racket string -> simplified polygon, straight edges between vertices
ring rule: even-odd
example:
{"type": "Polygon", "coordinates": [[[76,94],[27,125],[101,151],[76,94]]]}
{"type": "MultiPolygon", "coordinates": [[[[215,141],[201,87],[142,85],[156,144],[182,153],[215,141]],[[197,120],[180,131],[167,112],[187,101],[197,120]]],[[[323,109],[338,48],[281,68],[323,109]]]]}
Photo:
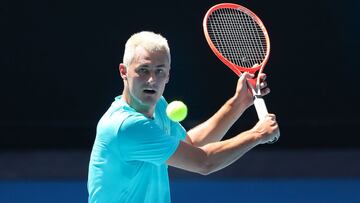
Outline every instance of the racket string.
{"type": "MultiPolygon", "coordinates": [[[[246,41],[242,41],[236,33],[236,30],[234,29],[228,29],[232,31],[231,35],[233,35],[230,37],[237,40],[231,40],[235,42],[235,45],[237,49],[235,53],[247,53],[249,52],[249,48],[246,43],[246,41]],[[242,45],[238,43],[241,42],[245,42],[246,45],[244,46],[240,46],[242,45]],[[242,51],[242,47],[244,48],[242,51]]],[[[229,15],[231,14],[232,17],[230,18],[229,18],[232,24],[231,28],[232,27],[236,27],[241,26],[239,23],[238,19],[233,17],[234,16],[234,11],[232,10],[227,10],[229,11],[229,15]]],[[[237,64],[241,64],[241,62],[246,62],[247,59],[243,57],[237,57],[235,56],[232,60],[236,61],[237,64]]],[[[227,11],[226,9],[225,11],[227,11]]]]}
{"type": "Polygon", "coordinates": [[[209,35],[215,46],[221,54],[234,64],[244,67],[251,68],[255,64],[261,64],[266,55],[266,50],[267,46],[266,42],[266,38],[261,28],[251,16],[239,10],[225,8],[214,11],[210,16],[207,23],[209,35]]]}
{"type": "MultiPolygon", "coordinates": [[[[245,16],[241,13],[239,17],[241,18],[236,18],[239,26],[237,27],[243,28],[243,29],[239,31],[243,31],[242,35],[238,36],[238,38],[237,39],[244,44],[244,48],[243,49],[240,53],[244,53],[243,59],[243,63],[247,64],[244,66],[246,67],[250,67],[254,65],[254,59],[255,55],[251,53],[256,53],[254,50],[254,46],[250,43],[252,43],[251,35],[249,35],[249,27],[247,24],[246,17],[248,16],[245,16]]],[[[241,43],[239,47],[243,47],[241,45],[241,43]]]]}
{"type": "Polygon", "coordinates": [[[255,44],[252,38],[254,38],[254,34],[253,36],[254,31],[249,23],[249,20],[245,17],[249,17],[245,15],[241,15],[241,17],[244,19],[240,22],[243,22],[244,26],[246,27],[245,32],[247,39],[244,41],[248,42],[247,47],[251,47],[250,50],[251,48],[250,52],[247,53],[250,61],[251,60],[252,60],[250,66],[251,66],[257,63],[257,55],[251,53],[259,53],[259,50],[256,50],[258,47],[256,43],[255,44]]]}

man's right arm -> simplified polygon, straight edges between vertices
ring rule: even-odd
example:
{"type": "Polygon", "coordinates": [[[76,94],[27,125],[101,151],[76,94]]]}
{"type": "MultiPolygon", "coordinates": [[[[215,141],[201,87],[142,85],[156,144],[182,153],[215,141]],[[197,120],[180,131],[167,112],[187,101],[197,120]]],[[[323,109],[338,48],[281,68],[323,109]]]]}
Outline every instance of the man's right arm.
{"type": "MultiPolygon", "coordinates": [[[[253,75],[248,73],[243,73],[238,80],[236,90],[234,96],[229,99],[214,115],[204,122],[199,125],[188,131],[188,141],[194,145],[199,147],[207,144],[212,142],[216,142],[221,140],[230,128],[238,119],[247,108],[253,104],[253,96],[249,89],[248,85],[247,80],[253,77],[253,75]]],[[[265,80],[265,74],[262,74],[262,79],[260,84],[262,96],[267,95],[270,91],[265,80]]]]}
{"type": "Polygon", "coordinates": [[[200,147],[194,146],[185,142],[181,142],[173,155],[168,159],[167,163],[171,166],[206,175],[221,169],[229,165],[238,159],[251,149],[259,144],[266,143],[278,136],[279,130],[274,114],[269,114],[266,118],[261,120],[250,130],[244,132],[230,139],[222,141],[210,143],[200,147]]]}

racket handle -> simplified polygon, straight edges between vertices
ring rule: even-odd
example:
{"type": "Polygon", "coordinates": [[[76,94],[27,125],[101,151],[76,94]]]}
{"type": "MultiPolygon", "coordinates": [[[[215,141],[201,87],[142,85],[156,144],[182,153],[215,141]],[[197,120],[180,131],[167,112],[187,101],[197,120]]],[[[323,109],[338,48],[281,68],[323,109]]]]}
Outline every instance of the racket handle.
{"type": "Polygon", "coordinates": [[[263,119],[268,113],[266,105],[263,98],[261,96],[257,95],[255,95],[254,98],[254,104],[259,120],[263,119]]]}
{"type": "MultiPolygon", "coordinates": [[[[254,100],[254,104],[259,120],[263,119],[268,113],[266,105],[263,98],[261,96],[257,95],[255,95],[254,100]]],[[[274,139],[266,143],[271,144],[277,141],[278,138],[276,136],[274,139]]]]}

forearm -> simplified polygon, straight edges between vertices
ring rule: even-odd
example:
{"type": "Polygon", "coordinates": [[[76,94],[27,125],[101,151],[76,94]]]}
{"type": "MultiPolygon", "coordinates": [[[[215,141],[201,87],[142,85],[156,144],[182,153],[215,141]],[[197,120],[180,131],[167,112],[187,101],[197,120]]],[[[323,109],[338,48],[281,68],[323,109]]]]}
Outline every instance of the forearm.
{"type": "Polygon", "coordinates": [[[230,139],[207,144],[200,147],[195,146],[189,142],[180,142],[180,143],[175,153],[171,156],[167,162],[169,165],[186,170],[199,173],[205,175],[221,169],[231,164],[257,145],[267,143],[279,135],[279,131],[277,123],[273,114],[268,114],[265,118],[261,120],[252,128],[230,139]]]}
{"type": "Polygon", "coordinates": [[[207,174],[211,173],[224,168],[240,158],[247,152],[256,146],[261,143],[260,140],[260,133],[250,130],[242,133],[230,139],[224,141],[216,142],[205,145],[200,148],[207,154],[205,162],[207,174]]]}
{"type": "Polygon", "coordinates": [[[213,116],[206,121],[187,132],[195,146],[202,146],[206,144],[219,141],[223,138],[226,133],[230,128],[242,114],[246,109],[246,108],[233,97],[226,102],[213,116]]]}

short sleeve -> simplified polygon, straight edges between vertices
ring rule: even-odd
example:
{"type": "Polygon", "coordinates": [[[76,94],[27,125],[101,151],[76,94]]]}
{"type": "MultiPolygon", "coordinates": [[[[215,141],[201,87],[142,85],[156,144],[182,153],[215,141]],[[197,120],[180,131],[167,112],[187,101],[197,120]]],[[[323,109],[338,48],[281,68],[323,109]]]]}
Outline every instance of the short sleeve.
{"type": "Polygon", "coordinates": [[[180,140],[185,140],[187,132],[186,131],[182,125],[178,122],[172,122],[171,120],[171,135],[178,138],[180,140]]]}
{"type": "Polygon", "coordinates": [[[149,162],[158,165],[165,163],[168,160],[178,147],[180,140],[175,137],[166,135],[156,124],[154,121],[143,116],[138,115],[134,115],[129,117],[124,121],[119,130],[117,136],[119,143],[119,147],[122,158],[126,161],[140,161],[149,162]]]}

